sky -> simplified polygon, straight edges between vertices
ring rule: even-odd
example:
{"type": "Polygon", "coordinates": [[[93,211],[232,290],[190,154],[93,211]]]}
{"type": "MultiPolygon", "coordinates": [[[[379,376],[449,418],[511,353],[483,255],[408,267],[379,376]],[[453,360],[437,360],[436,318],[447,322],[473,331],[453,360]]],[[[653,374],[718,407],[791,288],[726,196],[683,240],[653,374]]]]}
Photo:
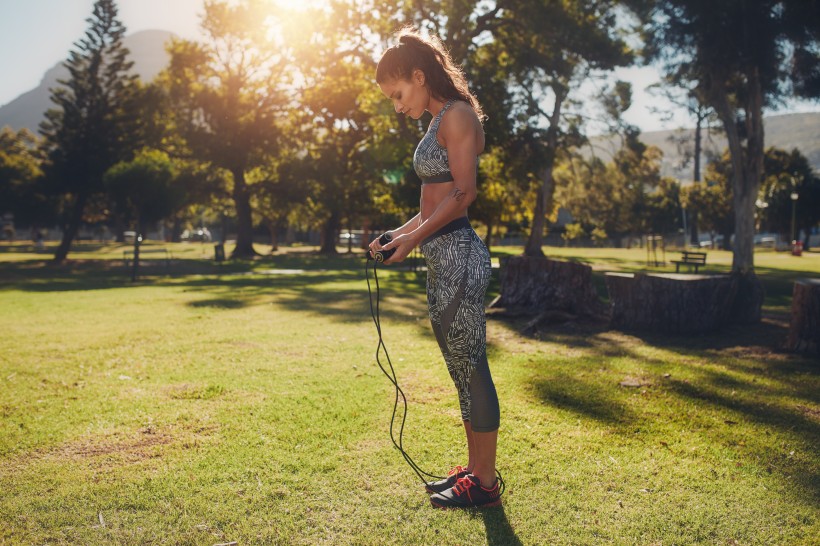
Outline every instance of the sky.
{"type": "MultiPolygon", "coordinates": [[[[74,42],[81,38],[87,26],[86,19],[91,15],[94,0],[0,0],[0,98],[0,105],[4,105],[23,93],[36,87],[47,70],[67,57],[74,42]]],[[[170,31],[184,38],[196,39],[199,35],[198,26],[203,0],[118,0],[119,16],[129,34],[140,30],[157,29],[170,31]]],[[[692,126],[691,122],[684,112],[678,112],[668,103],[647,93],[644,89],[659,80],[658,72],[651,67],[633,67],[617,71],[616,76],[633,84],[633,105],[625,116],[627,122],[637,125],[643,132],[692,126]],[[664,121],[652,111],[652,107],[674,112],[671,121],[664,121]]],[[[820,103],[790,104],[783,112],[820,112],[820,103]]]]}

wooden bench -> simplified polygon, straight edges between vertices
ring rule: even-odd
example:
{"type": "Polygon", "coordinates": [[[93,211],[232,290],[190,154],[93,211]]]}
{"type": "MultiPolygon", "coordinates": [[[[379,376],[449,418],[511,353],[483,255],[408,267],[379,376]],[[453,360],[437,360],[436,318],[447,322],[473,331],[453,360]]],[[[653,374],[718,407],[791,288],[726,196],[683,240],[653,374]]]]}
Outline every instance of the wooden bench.
{"type": "Polygon", "coordinates": [[[680,260],[671,260],[676,266],[676,273],[679,273],[680,265],[687,265],[694,268],[694,272],[697,273],[700,266],[705,266],[706,262],[706,253],[700,252],[683,251],[682,256],[680,260]]]}

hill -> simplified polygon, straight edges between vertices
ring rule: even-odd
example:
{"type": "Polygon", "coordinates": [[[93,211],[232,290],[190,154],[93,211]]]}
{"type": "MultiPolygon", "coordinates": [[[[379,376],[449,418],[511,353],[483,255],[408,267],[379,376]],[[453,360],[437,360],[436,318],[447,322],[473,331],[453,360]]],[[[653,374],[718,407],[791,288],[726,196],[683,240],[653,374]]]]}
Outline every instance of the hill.
{"type": "MultiPolygon", "coordinates": [[[[23,94],[0,108],[0,127],[8,125],[15,129],[27,128],[36,133],[45,111],[54,106],[50,99],[50,89],[59,85],[57,80],[68,78],[68,72],[61,61],[45,73],[38,87],[23,94]]],[[[169,57],[165,49],[165,43],[174,36],[171,32],[157,30],[148,30],[135,33],[124,38],[124,44],[130,51],[130,58],[134,63],[133,71],[145,82],[152,80],[168,63],[169,57]]]]}
{"type": "MultiPolygon", "coordinates": [[[[771,116],[764,118],[765,144],[767,148],[772,146],[786,150],[799,149],[809,160],[815,171],[820,171],[820,112],[816,113],[800,113],[771,116]]],[[[692,162],[690,158],[693,151],[694,129],[679,129],[641,133],[641,140],[647,144],[659,147],[664,153],[662,171],[664,175],[687,181],[692,179],[692,162]]],[[[728,146],[721,129],[702,129],[704,159],[721,154],[728,146]]],[[[605,160],[609,160],[621,145],[620,139],[616,136],[599,136],[591,138],[593,153],[605,160]]]]}

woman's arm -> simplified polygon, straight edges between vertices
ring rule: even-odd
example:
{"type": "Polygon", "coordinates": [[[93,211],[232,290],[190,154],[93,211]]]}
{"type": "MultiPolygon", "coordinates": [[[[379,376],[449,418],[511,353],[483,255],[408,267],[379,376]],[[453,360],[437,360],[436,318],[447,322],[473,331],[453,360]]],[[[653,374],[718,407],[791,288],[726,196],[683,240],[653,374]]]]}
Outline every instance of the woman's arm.
{"type": "Polygon", "coordinates": [[[408,233],[419,227],[420,223],[421,214],[420,212],[399,228],[391,231],[391,235],[395,238],[396,236],[408,233]]]}

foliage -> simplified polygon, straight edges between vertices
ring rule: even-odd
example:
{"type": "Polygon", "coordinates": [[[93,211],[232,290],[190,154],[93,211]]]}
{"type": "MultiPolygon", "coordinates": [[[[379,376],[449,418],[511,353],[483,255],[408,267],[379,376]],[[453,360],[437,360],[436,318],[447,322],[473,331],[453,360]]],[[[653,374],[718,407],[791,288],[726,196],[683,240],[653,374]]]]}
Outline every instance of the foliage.
{"type": "Polygon", "coordinates": [[[482,154],[479,166],[478,181],[478,197],[471,207],[470,212],[471,217],[487,226],[486,242],[489,247],[496,230],[503,226],[522,222],[526,213],[523,204],[525,196],[522,190],[522,185],[514,178],[514,174],[508,170],[504,149],[500,146],[492,146],[482,154]]]}
{"type": "Polygon", "coordinates": [[[250,170],[265,165],[268,156],[276,151],[280,142],[278,121],[286,104],[282,88],[289,79],[285,45],[268,38],[267,7],[261,0],[245,0],[235,4],[208,0],[206,4],[200,27],[207,38],[202,42],[176,40],[170,45],[171,62],[163,77],[173,107],[174,124],[196,160],[209,162],[231,174],[231,196],[234,202],[237,222],[237,245],[234,251],[236,257],[254,256],[251,198],[253,190],[246,177],[250,170]]]}
{"type": "Polygon", "coordinates": [[[562,237],[566,243],[572,243],[586,236],[586,233],[582,225],[578,223],[570,223],[565,226],[565,230],[562,237]]]}
{"type": "Polygon", "coordinates": [[[68,69],[70,77],[53,90],[51,99],[58,107],[46,112],[46,121],[40,126],[48,159],[44,167],[53,194],[65,197],[71,210],[64,223],[63,239],[55,254],[55,261],[60,262],[65,258],[85,213],[87,205],[94,195],[103,191],[103,174],[115,163],[129,157],[136,142],[139,126],[135,76],[130,74],[132,62],[128,61],[128,51],[121,43],[126,29],[117,18],[117,8],[114,0],[96,0],[92,15],[87,21],[89,25],[84,38],[77,42],[64,66],[68,69]]]}
{"type": "Polygon", "coordinates": [[[556,203],[568,209],[574,220],[583,226],[585,232],[592,233],[596,228],[601,233],[614,236],[639,235],[650,233],[668,234],[676,231],[680,225],[680,208],[679,185],[673,179],[662,177],[660,173],[662,154],[658,148],[644,145],[639,139],[638,131],[627,128],[623,147],[615,153],[611,162],[606,164],[596,157],[586,158],[577,153],[562,155],[554,171],[557,184],[556,203]]]}
{"type": "Polygon", "coordinates": [[[41,156],[38,146],[38,138],[25,128],[16,132],[5,126],[0,131],[0,202],[2,206],[0,214],[13,213],[16,222],[36,224],[48,219],[48,198],[44,194],[42,184],[41,156]]]}
{"type": "Polygon", "coordinates": [[[145,149],[135,155],[131,161],[118,163],[110,168],[104,175],[104,183],[118,209],[130,219],[139,234],[144,234],[148,226],[171,215],[181,208],[186,198],[182,186],[175,184],[176,170],[168,155],[158,150],[145,149]]]}
{"type": "MultiPolygon", "coordinates": [[[[555,189],[552,171],[558,150],[580,142],[582,116],[572,110],[572,96],[579,91],[580,84],[598,70],[607,70],[630,63],[632,55],[625,41],[614,31],[616,14],[614,2],[587,1],[575,2],[536,2],[513,1],[505,3],[492,28],[493,40],[508,76],[507,82],[512,88],[512,107],[503,113],[514,120],[512,133],[508,138],[514,152],[527,156],[530,172],[534,173],[540,182],[535,205],[532,228],[525,252],[529,255],[541,255],[544,220],[554,207],[553,196],[555,189]]],[[[620,85],[614,93],[627,101],[628,90],[620,85]]]]}
{"type": "Polygon", "coordinates": [[[735,224],[734,241],[735,271],[748,280],[751,292],[741,297],[750,304],[735,313],[744,320],[754,321],[760,318],[761,291],[754,277],[754,249],[755,205],[763,173],[764,139],[762,119],[764,106],[777,106],[784,97],[795,94],[807,97],[820,97],[820,60],[816,54],[820,43],[820,8],[817,3],[800,0],[765,0],[754,2],[739,0],[712,2],[700,0],[631,0],[626,3],[635,8],[643,22],[647,57],[664,62],[669,81],[692,82],[689,86],[716,112],[727,135],[732,165],[732,193],[735,224]]]}
{"type": "Polygon", "coordinates": [[[820,223],[820,179],[813,171],[806,158],[796,148],[790,152],[775,148],[768,148],[764,160],[764,179],[761,186],[759,201],[760,224],[767,231],[779,233],[787,240],[791,240],[791,223],[793,211],[795,219],[795,231],[802,229],[806,232],[806,244],[811,229],[820,223]],[[792,194],[796,194],[797,200],[793,203],[792,194]]]}
{"type": "Polygon", "coordinates": [[[601,246],[608,240],[608,235],[601,227],[596,227],[590,232],[590,236],[592,240],[596,245],[601,246]]]}
{"type": "Polygon", "coordinates": [[[682,188],[681,193],[681,203],[697,224],[701,232],[712,233],[719,233],[724,235],[724,246],[728,245],[733,224],[733,219],[731,205],[731,190],[728,186],[726,178],[718,175],[710,163],[707,167],[706,180],[702,182],[696,182],[682,188]]]}

